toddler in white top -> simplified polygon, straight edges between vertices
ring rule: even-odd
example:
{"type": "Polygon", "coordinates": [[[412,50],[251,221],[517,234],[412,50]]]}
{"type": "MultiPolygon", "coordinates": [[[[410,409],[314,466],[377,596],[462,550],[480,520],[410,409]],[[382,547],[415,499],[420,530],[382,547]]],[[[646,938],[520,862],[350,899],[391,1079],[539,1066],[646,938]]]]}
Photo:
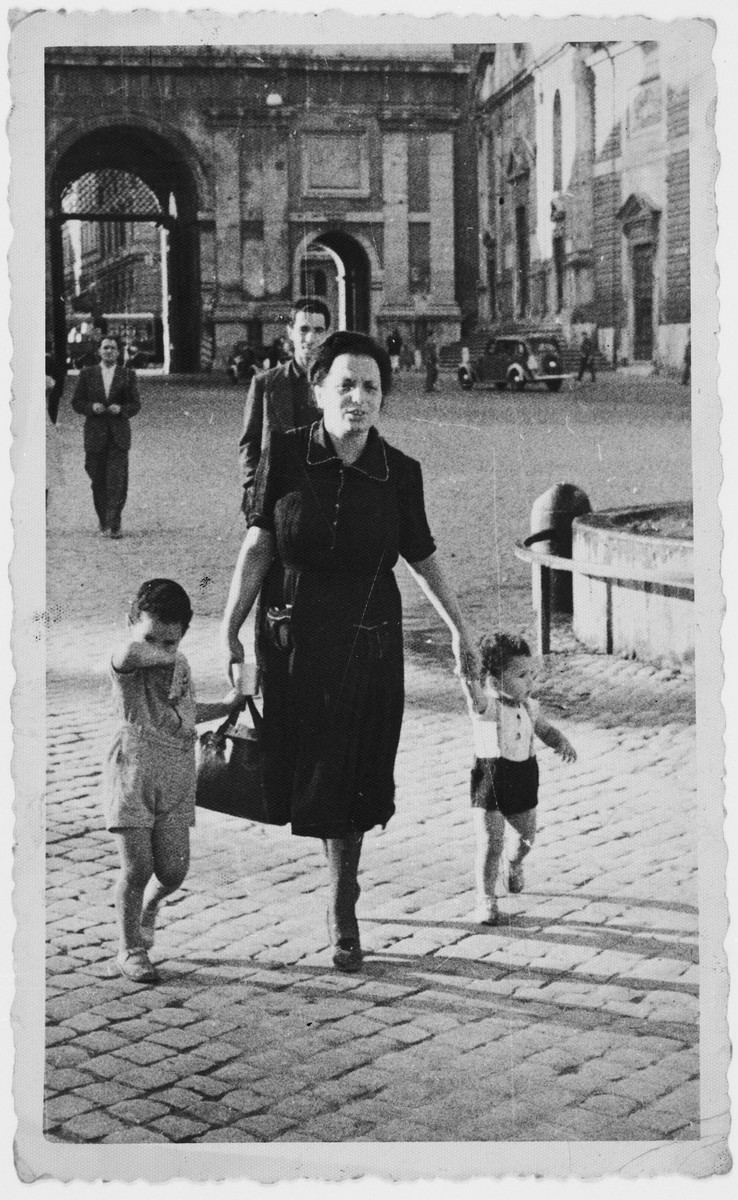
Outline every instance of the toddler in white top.
{"type": "Polygon", "coordinates": [[[520,637],[499,632],[494,638],[483,638],[480,644],[481,664],[480,679],[462,683],[472,722],[475,758],[471,774],[471,800],[475,825],[475,877],[477,900],[475,919],[484,924],[496,924],[499,918],[496,896],[497,878],[504,845],[506,824],[513,832],[513,841],[508,857],[508,890],[514,893],[522,891],[524,883],[522,863],[532,847],[536,830],[536,809],[538,801],[538,763],[533,749],[536,736],[567,762],[574,762],[577,754],[563,734],[541,716],[538,702],[530,698],[533,676],[533,661],[528,643],[520,637]]]}

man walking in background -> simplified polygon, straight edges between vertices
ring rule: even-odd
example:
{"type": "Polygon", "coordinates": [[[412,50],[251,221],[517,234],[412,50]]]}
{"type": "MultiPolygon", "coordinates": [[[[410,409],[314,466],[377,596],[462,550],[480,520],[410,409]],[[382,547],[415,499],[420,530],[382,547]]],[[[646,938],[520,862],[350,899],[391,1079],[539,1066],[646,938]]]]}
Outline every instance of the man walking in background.
{"type": "Polygon", "coordinates": [[[101,365],[82,368],[72,400],[73,409],[85,417],[84,433],[85,469],[91,480],[93,501],[102,535],[114,539],[121,538],[121,514],[127,498],[129,452],[131,444],[130,418],[139,412],[141,407],[135,371],[118,365],[119,345],[115,337],[105,336],[100,346],[101,365]]]}
{"type": "Polygon", "coordinates": [[[582,338],[580,346],[580,357],[579,370],[577,378],[578,382],[582,381],[585,371],[588,370],[591,375],[592,382],[595,382],[595,362],[594,360],[595,348],[594,342],[588,333],[585,333],[582,338]]]}
{"type": "Polygon", "coordinates": [[[327,334],[330,324],[330,312],[324,302],[315,299],[300,298],[292,305],[288,332],[294,355],[289,361],[257,374],[252,379],[245,407],[243,430],[239,443],[239,466],[243,492],[242,511],[247,515],[251,492],[260,457],[272,429],[286,430],[309,424],[319,417],[308,379],[309,368],[327,334]]]}
{"type": "Polygon", "coordinates": [[[424,353],[425,361],[425,391],[430,392],[434,391],[438,376],[438,348],[432,331],[426,340],[424,353]]]}

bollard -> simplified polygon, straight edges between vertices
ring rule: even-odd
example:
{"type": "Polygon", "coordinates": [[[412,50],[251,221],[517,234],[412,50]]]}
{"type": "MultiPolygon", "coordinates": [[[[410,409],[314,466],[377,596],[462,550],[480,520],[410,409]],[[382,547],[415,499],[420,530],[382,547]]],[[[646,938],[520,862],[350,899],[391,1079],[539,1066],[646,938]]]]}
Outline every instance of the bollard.
{"type": "MultiPolygon", "coordinates": [[[[561,557],[572,558],[572,525],[574,518],[593,511],[586,493],[574,484],[559,483],[537,498],[532,506],[530,523],[532,535],[550,534],[549,538],[535,536],[540,549],[561,557]]],[[[562,613],[572,613],[572,578],[570,572],[550,570],[550,589],[551,611],[562,613]]],[[[540,568],[533,567],[533,606],[538,613],[541,608],[541,587],[540,568]]]]}

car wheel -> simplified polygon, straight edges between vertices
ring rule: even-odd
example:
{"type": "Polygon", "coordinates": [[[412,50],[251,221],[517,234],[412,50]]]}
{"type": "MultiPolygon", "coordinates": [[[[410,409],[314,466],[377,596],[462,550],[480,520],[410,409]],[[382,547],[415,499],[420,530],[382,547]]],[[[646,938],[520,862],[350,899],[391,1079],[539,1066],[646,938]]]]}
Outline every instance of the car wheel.
{"type": "Polygon", "coordinates": [[[513,392],[519,392],[524,390],[525,384],[525,380],[523,374],[518,368],[513,368],[508,375],[508,380],[510,387],[513,392]]]}
{"type": "Polygon", "coordinates": [[[507,381],[499,381],[495,383],[496,390],[502,392],[506,390],[507,386],[507,381]]]}
{"type": "Polygon", "coordinates": [[[547,382],[547,387],[549,391],[553,392],[557,392],[561,389],[562,381],[560,380],[552,380],[547,382]]]}

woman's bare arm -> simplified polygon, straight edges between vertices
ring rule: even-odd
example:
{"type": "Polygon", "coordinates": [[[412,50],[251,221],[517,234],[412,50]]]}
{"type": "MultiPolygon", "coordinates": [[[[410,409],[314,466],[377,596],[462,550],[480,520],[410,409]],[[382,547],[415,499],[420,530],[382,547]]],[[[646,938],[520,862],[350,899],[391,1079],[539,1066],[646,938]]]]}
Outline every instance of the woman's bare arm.
{"type": "Polygon", "coordinates": [[[230,586],[221,628],[222,642],[227,655],[229,678],[231,663],[244,661],[244,651],[239,638],[240,631],[256,600],[273,559],[275,550],[275,540],[272,532],[255,526],[248,531],[241,547],[230,586]]]}
{"type": "Polygon", "coordinates": [[[459,673],[468,680],[477,679],[479,672],[479,658],[474,642],[473,636],[465,621],[454,592],[449,583],[436,553],[416,563],[407,563],[408,569],[428,599],[450,629],[452,637],[452,646],[459,673]]]}

